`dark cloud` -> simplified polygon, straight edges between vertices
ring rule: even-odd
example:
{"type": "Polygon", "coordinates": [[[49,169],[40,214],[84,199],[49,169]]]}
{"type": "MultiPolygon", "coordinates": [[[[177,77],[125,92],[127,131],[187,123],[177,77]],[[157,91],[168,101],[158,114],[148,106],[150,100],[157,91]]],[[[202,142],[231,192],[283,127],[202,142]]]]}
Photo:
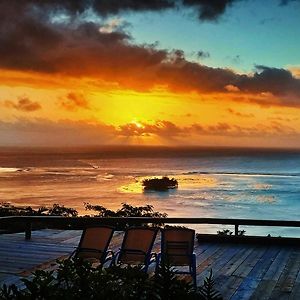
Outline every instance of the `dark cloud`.
{"type": "Polygon", "coordinates": [[[239,117],[248,118],[253,118],[254,116],[254,114],[250,113],[242,113],[231,108],[230,107],[227,111],[231,114],[239,117]]]}
{"type": "Polygon", "coordinates": [[[191,7],[196,11],[200,20],[215,20],[224,13],[227,7],[240,0],[120,0],[63,0],[65,1],[57,0],[45,0],[41,1],[37,0],[24,0],[20,1],[16,0],[3,0],[2,2],[12,5],[17,4],[20,10],[27,11],[31,9],[36,10],[38,9],[52,13],[55,12],[63,12],[75,16],[83,13],[89,10],[99,15],[104,16],[130,11],[140,12],[149,11],[160,11],[168,9],[178,9],[186,7],[191,7]]]}
{"type": "Polygon", "coordinates": [[[210,53],[208,52],[206,52],[201,50],[197,52],[197,57],[201,59],[208,58],[210,57],[210,53]]]}
{"type": "Polygon", "coordinates": [[[27,97],[22,97],[17,100],[18,101],[14,101],[8,100],[4,102],[4,103],[6,107],[13,108],[17,110],[27,112],[31,112],[36,111],[42,108],[40,104],[37,102],[31,100],[27,97]]]}
{"type": "Polygon", "coordinates": [[[269,92],[277,96],[283,96],[294,95],[300,98],[300,80],[293,76],[289,70],[277,68],[273,68],[259,65],[256,68],[256,72],[251,76],[243,75],[239,76],[234,84],[236,86],[242,91],[246,92],[257,93],[269,92]]]}
{"type": "Polygon", "coordinates": [[[237,2],[240,0],[183,0],[183,5],[190,6],[194,7],[198,12],[199,19],[204,20],[215,20],[221,15],[225,12],[225,10],[235,2],[237,2]]]}
{"type": "MultiPolygon", "coordinates": [[[[97,5],[108,11],[117,11],[125,9],[139,10],[144,9],[153,9],[162,5],[171,6],[174,1],[91,1],[20,1],[0,1],[0,68],[5,69],[34,71],[52,74],[60,74],[78,78],[85,77],[93,78],[94,82],[101,81],[117,83],[120,87],[138,90],[149,90],[158,85],[167,87],[170,91],[206,93],[243,93],[256,94],[267,93],[280,98],[276,104],[299,106],[300,88],[300,79],[295,77],[289,70],[258,66],[253,74],[238,74],[228,69],[209,67],[186,59],[183,51],[179,50],[170,51],[163,49],[158,49],[156,45],[134,45],[129,34],[117,28],[111,32],[103,32],[99,30],[101,24],[79,19],[72,19],[67,22],[53,22],[53,16],[60,16],[62,9],[79,13],[85,11],[89,5],[97,5]]],[[[204,10],[212,6],[215,13],[220,13],[235,1],[199,1],[185,0],[182,4],[198,7],[204,10]]]]}
{"type": "Polygon", "coordinates": [[[90,105],[88,100],[85,98],[83,94],[71,92],[64,97],[59,99],[59,105],[63,108],[69,111],[75,111],[79,109],[90,109],[90,105]]]}
{"type": "Polygon", "coordinates": [[[299,0],[281,0],[280,3],[280,5],[285,6],[283,5],[287,5],[292,2],[300,2],[299,0]]]}
{"type": "Polygon", "coordinates": [[[135,11],[158,11],[163,10],[169,8],[174,8],[177,1],[171,0],[121,0],[123,1],[115,0],[99,0],[97,1],[93,1],[93,7],[98,13],[103,15],[112,14],[116,14],[120,12],[128,10],[135,11]]]}

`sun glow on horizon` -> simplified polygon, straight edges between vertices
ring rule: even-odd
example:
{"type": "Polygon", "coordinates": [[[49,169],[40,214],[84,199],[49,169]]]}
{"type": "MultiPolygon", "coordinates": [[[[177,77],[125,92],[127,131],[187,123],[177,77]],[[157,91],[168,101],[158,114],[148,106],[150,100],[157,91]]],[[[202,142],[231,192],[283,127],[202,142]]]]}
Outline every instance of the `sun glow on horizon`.
{"type": "Polygon", "coordinates": [[[144,128],[144,125],[135,119],[130,122],[130,123],[135,125],[136,127],[141,129],[144,128]]]}

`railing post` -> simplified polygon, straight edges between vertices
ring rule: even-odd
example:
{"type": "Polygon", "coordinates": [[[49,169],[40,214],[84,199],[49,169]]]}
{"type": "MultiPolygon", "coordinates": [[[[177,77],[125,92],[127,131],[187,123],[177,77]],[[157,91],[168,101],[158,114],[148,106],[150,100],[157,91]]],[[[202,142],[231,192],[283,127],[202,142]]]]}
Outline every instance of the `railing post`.
{"type": "Polygon", "coordinates": [[[26,222],[25,225],[25,240],[29,240],[31,239],[32,223],[30,222],[26,222]]]}
{"type": "Polygon", "coordinates": [[[239,230],[239,225],[237,224],[235,224],[235,235],[238,236],[239,230]]]}

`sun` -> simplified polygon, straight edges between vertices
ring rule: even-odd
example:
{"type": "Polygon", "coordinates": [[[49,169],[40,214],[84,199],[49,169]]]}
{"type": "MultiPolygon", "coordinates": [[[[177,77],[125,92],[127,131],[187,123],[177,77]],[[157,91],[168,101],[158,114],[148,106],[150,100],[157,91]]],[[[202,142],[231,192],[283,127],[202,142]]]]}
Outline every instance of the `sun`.
{"type": "Polygon", "coordinates": [[[129,123],[133,124],[138,128],[144,128],[144,125],[135,119],[133,120],[129,123]]]}

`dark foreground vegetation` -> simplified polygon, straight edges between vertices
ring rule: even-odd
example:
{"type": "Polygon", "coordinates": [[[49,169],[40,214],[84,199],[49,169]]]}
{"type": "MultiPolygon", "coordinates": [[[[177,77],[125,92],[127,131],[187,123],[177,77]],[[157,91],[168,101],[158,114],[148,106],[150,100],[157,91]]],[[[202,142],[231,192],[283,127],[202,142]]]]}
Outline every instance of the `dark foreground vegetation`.
{"type": "MultiPolygon", "coordinates": [[[[53,216],[74,217],[78,217],[78,211],[73,208],[66,207],[63,205],[55,204],[51,207],[43,207],[35,209],[29,206],[27,207],[21,207],[15,206],[9,203],[0,203],[0,217],[9,216],[53,216]]],[[[141,206],[133,206],[122,202],[122,207],[116,211],[110,210],[100,205],[92,205],[88,203],[84,204],[86,210],[93,212],[90,214],[84,216],[87,217],[91,216],[106,217],[167,217],[167,214],[154,211],[153,206],[149,205],[141,206]]]]}
{"type": "MultiPolygon", "coordinates": [[[[162,217],[167,217],[167,214],[154,211],[153,206],[149,205],[141,206],[134,206],[124,203],[122,204],[121,208],[115,211],[106,208],[100,205],[92,205],[88,203],[84,203],[86,211],[91,212],[83,217],[151,217],[157,218],[162,217]]],[[[55,204],[51,207],[43,207],[35,209],[29,206],[27,207],[20,207],[7,203],[0,203],[0,217],[11,216],[47,216],[80,217],[76,209],[63,206],[64,205],[55,204]]],[[[0,229],[3,233],[23,231],[25,225],[21,222],[13,222],[10,224],[8,220],[5,226],[0,224],[0,229]]],[[[60,228],[60,224],[56,224],[44,222],[43,223],[35,222],[33,229],[52,228],[60,228]]],[[[124,222],[121,224],[116,224],[116,230],[123,230],[130,225],[124,222]]],[[[72,229],[77,229],[76,225],[71,225],[67,228],[72,229]]],[[[65,225],[62,225],[62,229],[65,229],[65,225]]],[[[133,226],[136,224],[130,224],[133,226]]],[[[157,224],[158,226],[163,224],[157,224]]]]}
{"type": "Polygon", "coordinates": [[[45,271],[41,270],[34,272],[32,280],[24,279],[22,280],[25,285],[26,289],[19,289],[14,285],[6,286],[5,284],[0,290],[0,299],[7,300],[39,299],[43,300],[54,299],[90,299],[123,300],[121,299],[152,300],[158,299],[165,300],[169,299],[202,300],[214,300],[222,299],[220,295],[214,288],[214,281],[212,275],[205,279],[203,286],[195,289],[191,283],[179,278],[175,273],[173,268],[167,266],[161,267],[156,275],[150,276],[142,271],[137,267],[125,267],[115,266],[105,269],[98,267],[93,267],[90,262],[77,259],[70,259],[58,262],[58,267],[57,271],[45,271]]]}
{"type": "Polygon", "coordinates": [[[175,178],[161,177],[163,178],[158,178],[146,179],[142,181],[142,184],[145,190],[152,190],[161,191],[165,191],[169,189],[173,189],[178,187],[178,183],[176,179],[175,178]]]}

